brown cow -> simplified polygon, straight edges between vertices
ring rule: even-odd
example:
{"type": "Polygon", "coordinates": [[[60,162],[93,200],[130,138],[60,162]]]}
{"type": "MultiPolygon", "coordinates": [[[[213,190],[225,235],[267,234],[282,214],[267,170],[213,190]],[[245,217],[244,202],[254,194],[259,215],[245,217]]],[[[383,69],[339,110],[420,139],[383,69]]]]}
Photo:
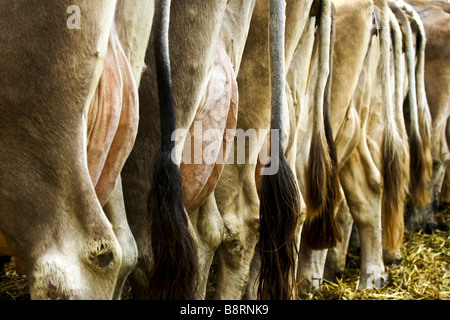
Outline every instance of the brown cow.
{"type": "Polygon", "coordinates": [[[136,127],[136,97],[143,57],[139,46],[146,47],[153,13],[153,1],[140,3],[140,12],[132,16],[141,20],[132,19],[120,24],[124,8],[133,13],[124,1],[96,1],[79,1],[76,12],[82,12],[80,29],[72,28],[66,21],[68,8],[74,8],[68,1],[45,3],[34,1],[16,1],[14,7],[7,1],[0,2],[2,14],[0,43],[3,49],[0,55],[1,75],[0,108],[2,112],[0,170],[2,185],[0,192],[0,228],[11,251],[28,276],[32,299],[102,299],[119,298],[123,284],[136,259],[136,247],[125,220],[118,173],[133,143],[136,127]],[[133,37],[139,38],[137,47],[126,45],[133,37]],[[93,103],[94,97],[99,104],[93,103]],[[134,62],[130,65],[131,56],[134,62]]]}
{"type": "MultiPolygon", "coordinates": [[[[195,122],[211,124],[221,130],[232,126],[233,114],[236,110],[236,90],[230,62],[219,34],[227,0],[199,1],[172,0],[170,7],[170,21],[163,21],[169,38],[169,47],[159,49],[170,52],[170,60],[155,62],[153,57],[159,48],[152,33],[146,58],[147,70],[143,75],[140,90],[140,124],[135,146],[122,172],[125,202],[128,220],[137,244],[139,257],[137,266],[129,278],[136,298],[141,299],[188,299],[204,297],[207,276],[213,252],[222,239],[223,229],[212,192],[220,170],[214,163],[203,163],[203,136],[195,133],[195,122]],[[195,152],[195,146],[183,152],[192,141],[200,141],[201,158],[198,164],[184,162],[180,160],[192,160],[190,151],[195,152]],[[155,70],[165,75],[172,91],[156,90],[158,80],[155,70]],[[227,126],[228,119],[232,122],[227,126]]],[[[214,145],[216,151],[221,148],[214,145]]]]}

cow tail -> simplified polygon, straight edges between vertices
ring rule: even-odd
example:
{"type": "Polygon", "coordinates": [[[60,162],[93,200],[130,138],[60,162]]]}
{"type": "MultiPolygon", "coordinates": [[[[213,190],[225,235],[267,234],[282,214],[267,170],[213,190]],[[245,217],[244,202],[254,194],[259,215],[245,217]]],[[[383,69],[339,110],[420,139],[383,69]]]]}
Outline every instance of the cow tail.
{"type": "Polygon", "coordinates": [[[303,229],[302,237],[312,249],[321,249],[334,247],[341,239],[340,229],[335,214],[339,193],[338,162],[329,116],[331,85],[332,58],[334,35],[334,9],[330,0],[319,0],[320,6],[319,33],[318,37],[319,43],[319,60],[317,65],[321,76],[315,90],[313,130],[306,179],[306,191],[305,200],[307,208],[307,215],[303,229]]]}
{"type": "Polygon", "coordinates": [[[424,181],[424,152],[423,145],[419,127],[418,108],[417,101],[416,78],[416,61],[415,63],[416,53],[414,49],[412,32],[406,15],[402,12],[399,13],[403,15],[401,18],[400,23],[405,45],[406,66],[408,78],[408,91],[405,108],[409,117],[409,126],[408,130],[410,154],[410,185],[409,189],[412,202],[416,205],[425,205],[424,200],[425,193],[427,193],[424,181]]]}
{"type": "Polygon", "coordinates": [[[172,160],[172,151],[176,145],[171,138],[176,126],[172,89],[168,42],[168,35],[170,11],[170,0],[160,0],[156,2],[154,28],[158,34],[155,38],[155,60],[159,99],[161,131],[161,147],[155,158],[153,178],[153,188],[149,200],[149,210],[152,216],[151,237],[154,267],[149,283],[150,299],[182,300],[195,298],[195,280],[197,276],[198,265],[196,247],[193,236],[189,228],[188,218],[184,208],[182,193],[182,178],[178,165],[172,160]]]}
{"type": "Polygon", "coordinates": [[[380,16],[381,24],[380,36],[381,62],[379,66],[378,73],[381,78],[381,83],[384,100],[384,120],[385,124],[381,149],[381,173],[383,181],[382,206],[383,249],[398,249],[401,245],[403,238],[404,222],[403,218],[404,210],[404,202],[406,194],[408,179],[408,153],[407,148],[404,144],[396,119],[394,105],[391,93],[391,80],[390,66],[391,58],[390,54],[391,44],[390,26],[387,6],[381,9],[380,16]]]}
{"type": "Polygon", "coordinates": [[[270,0],[269,40],[271,95],[272,112],[271,117],[271,136],[270,151],[272,159],[271,167],[279,167],[275,174],[263,173],[260,197],[260,237],[259,241],[261,261],[261,267],[259,280],[258,295],[260,299],[297,299],[297,288],[295,280],[296,272],[295,268],[298,251],[296,240],[298,236],[298,226],[300,211],[300,195],[296,179],[285,157],[284,151],[283,134],[284,130],[283,115],[286,107],[285,100],[285,68],[284,64],[285,14],[286,5],[284,0],[270,0]],[[278,141],[274,142],[274,136],[278,137],[278,141]]]}
{"type": "Polygon", "coordinates": [[[421,153],[422,161],[421,166],[412,166],[411,171],[412,180],[411,187],[413,195],[412,197],[413,203],[420,206],[424,206],[428,204],[430,200],[430,191],[429,186],[432,170],[431,137],[431,117],[428,105],[425,88],[425,53],[426,37],[424,28],[420,17],[412,7],[406,3],[400,3],[406,12],[412,18],[411,25],[415,25],[417,31],[416,50],[411,58],[411,63],[415,63],[416,104],[417,110],[418,124],[422,145],[422,149],[417,153],[421,153]]]}

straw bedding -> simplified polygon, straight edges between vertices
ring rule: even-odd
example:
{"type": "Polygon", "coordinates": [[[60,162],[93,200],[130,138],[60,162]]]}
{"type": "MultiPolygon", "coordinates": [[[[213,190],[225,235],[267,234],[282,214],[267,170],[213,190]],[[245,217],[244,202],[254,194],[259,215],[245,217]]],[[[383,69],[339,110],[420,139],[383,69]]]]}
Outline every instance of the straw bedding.
{"type": "MultiPolygon", "coordinates": [[[[449,268],[450,256],[450,232],[438,230],[431,234],[425,234],[421,231],[417,233],[406,233],[402,251],[403,261],[398,265],[386,266],[386,272],[389,277],[388,283],[380,289],[358,291],[359,269],[359,257],[356,250],[350,250],[348,255],[346,272],[343,279],[334,283],[324,283],[320,290],[314,292],[309,298],[313,300],[450,300],[450,272],[449,268]]],[[[442,225],[449,225],[450,219],[450,208],[438,214],[438,218],[442,225]]]]}

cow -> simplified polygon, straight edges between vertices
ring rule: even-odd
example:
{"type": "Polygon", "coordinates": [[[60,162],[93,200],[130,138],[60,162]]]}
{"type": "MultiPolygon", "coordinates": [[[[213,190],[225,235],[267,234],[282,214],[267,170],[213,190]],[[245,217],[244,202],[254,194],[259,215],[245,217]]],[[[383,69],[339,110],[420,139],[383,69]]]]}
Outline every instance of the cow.
{"type": "Polygon", "coordinates": [[[154,1],[79,1],[75,7],[68,1],[43,3],[38,1],[16,1],[13,7],[8,1],[0,1],[2,14],[0,43],[3,49],[0,55],[1,75],[0,108],[2,112],[0,170],[2,185],[0,193],[0,230],[6,241],[8,249],[27,275],[32,299],[119,299],[122,287],[137,258],[136,246],[125,217],[119,172],[133,144],[137,128],[137,89],[151,27],[154,1]],[[78,15],[79,24],[70,22],[70,13],[78,15]]]}
{"type": "MultiPolygon", "coordinates": [[[[125,205],[129,223],[137,244],[139,258],[135,269],[129,277],[134,296],[138,299],[199,299],[204,297],[212,252],[222,240],[223,228],[212,191],[220,174],[221,166],[216,166],[216,161],[205,163],[202,158],[197,162],[190,157],[196,155],[195,146],[199,143],[201,156],[208,141],[204,140],[201,132],[196,131],[196,123],[205,124],[205,129],[222,130],[222,138],[226,128],[233,129],[237,110],[237,89],[230,60],[224,49],[225,45],[220,35],[220,29],[227,3],[227,0],[199,1],[172,0],[168,9],[170,19],[164,21],[165,31],[169,39],[168,47],[157,44],[155,34],[151,35],[145,61],[147,68],[142,77],[139,93],[140,105],[140,120],[135,145],[122,171],[125,205]],[[158,62],[154,58],[159,49],[169,52],[170,59],[158,62]],[[166,85],[158,85],[157,73],[161,73],[166,79],[166,85]],[[188,149],[192,141],[195,145],[188,149]]],[[[221,148],[214,145],[216,151],[221,148]]]]}
{"type": "Polygon", "coordinates": [[[407,229],[414,231],[422,228],[427,232],[432,232],[436,229],[438,225],[435,218],[435,213],[439,207],[440,194],[449,158],[449,149],[447,139],[447,126],[449,115],[450,98],[449,93],[448,81],[450,73],[447,66],[449,48],[445,35],[449,35],[449,30],[448,26],[450,7],[448,3],[441,1],[408,1],[409,6],[405,5],[403,9],[409,16],[413,17],[418,14],[422,22],[427,41],[425,49],[425,77],[425,89],[432,121],[431,133],[433,166],[429,190],[431,198],[429,203],[424,206],[412,206],[411,210],[407,212],[406,223],[407,229]]]}

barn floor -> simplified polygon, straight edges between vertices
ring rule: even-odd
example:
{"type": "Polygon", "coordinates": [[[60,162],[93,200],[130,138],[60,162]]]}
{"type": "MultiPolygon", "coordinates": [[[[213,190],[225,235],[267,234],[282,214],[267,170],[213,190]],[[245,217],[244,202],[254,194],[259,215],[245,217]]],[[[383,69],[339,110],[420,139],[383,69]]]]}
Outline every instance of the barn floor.
{"type": "MultiPolygon", "coordinates": [[[[359,267],[359,259],[358,252],[354,250],[349,252],[348,256],[346,273],[341,281],[337,283],[326,283],[317,291],[310,295],[305,299],[314,300],[445,300],[450,300],[450,230],[438,231],[430,235],[422,232],[405,234],[405,243],[402,249],[403,260],[399,265],[387,266],[386,271],[390,277],[388,283],[380,289],[358,291],[359,267]]],[[[14,263],[8,263],[0,274],[0,300],[30,300],[26,277],[16,274],[14,263]]],[[[442,224],[450,226],[450,208],[438,215],[438,219],[442,224]]],[[[128,285],[124,291],[124,299],[133,299],[128,285]]]]}
{"type": "MultiPolygon", "coordinates": [[[[421,231],[417,233],[405,233],[404,244],[402,251],[403,261],[398,265],[386,266],[386,272],[389,277],[388,283],[380,289],[358,291],[359,269],[359,256],[355,250],[349,252],[348,256],[346,273],[341,282],[324,284],[322,288],[311,295],[308,299],[317,300],[450,300],[450,230],[437,231],[433,234],[425,234],[421,231]]],[[[445,212],[441,212],[438,218],[443,226],[444,221],[450,227],[450,212],[448,208],[445,212]]]]}

